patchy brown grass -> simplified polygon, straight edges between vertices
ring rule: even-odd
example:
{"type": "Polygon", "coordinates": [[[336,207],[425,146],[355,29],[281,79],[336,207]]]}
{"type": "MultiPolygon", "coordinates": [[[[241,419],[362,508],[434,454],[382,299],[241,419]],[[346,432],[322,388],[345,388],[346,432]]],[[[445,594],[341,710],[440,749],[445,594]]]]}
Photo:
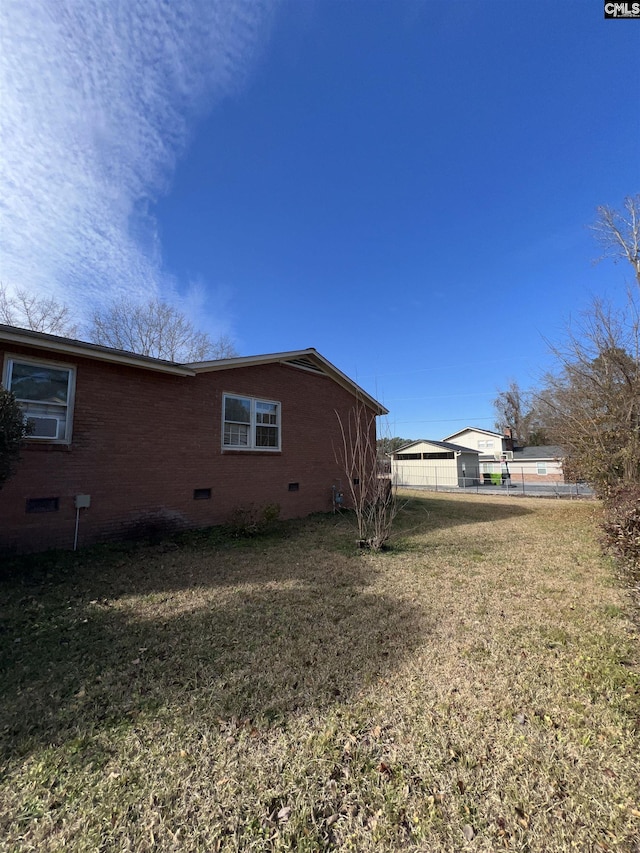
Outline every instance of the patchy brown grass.
{"type": "Polygon", "coordinates": [[[286,525],[279,535],[241,542],[196,535],[157,545],[50,556],[15,562],[2,582],[2,689],[0,700],[3,770],[0,792],[0,847],[6,850],[35,850],[378,851],[633,851],[640,840],[638,643],[609,563],[598,556],[591,504],[534,499],[413,496],[402,512],[393,550],[383,554],[356,553],[350,517],[320,517],[286,525]]]}

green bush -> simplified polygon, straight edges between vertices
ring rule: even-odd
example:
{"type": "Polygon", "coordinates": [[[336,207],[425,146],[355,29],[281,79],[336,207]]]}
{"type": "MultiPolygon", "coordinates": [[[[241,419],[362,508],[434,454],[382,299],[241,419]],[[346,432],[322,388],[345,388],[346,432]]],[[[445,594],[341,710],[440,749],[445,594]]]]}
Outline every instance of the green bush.
{"type": "Polygon", "coordinates": [[[19,405],[13,393],[0,386],[0,487],[14,473],[15,465],[19,458],[20,447],[23,440],[30,432],[29,426],[19,405]]]}

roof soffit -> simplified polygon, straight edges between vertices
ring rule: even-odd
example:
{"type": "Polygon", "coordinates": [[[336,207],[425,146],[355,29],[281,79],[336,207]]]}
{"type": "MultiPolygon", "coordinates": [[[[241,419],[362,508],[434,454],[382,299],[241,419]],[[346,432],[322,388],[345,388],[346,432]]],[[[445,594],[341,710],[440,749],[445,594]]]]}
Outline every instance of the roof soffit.
{"type": "Polygon", "coordinates": [[[326,376],[351,393],[362,403],[379,415],[387,414],[388,410],[313,348],[277,353],[182,364],[140,355],[85,342],[0,324],[0,342],[33,347],[40,350],[75,357],[82,357],[159,372],[185,376],[194,376],[200,373],[278,363],[292,368],[326,376]]]}
{"type": "Polygon", "coordinates": [[[116,364],[120,364],[152,371],[183,376],[193,376],[194,372],[189,366],[85,342],[0,324],[0,341],[10,347],[14,345],[27,346],[36,349],[69,357],[86,358],[116,364]]]}

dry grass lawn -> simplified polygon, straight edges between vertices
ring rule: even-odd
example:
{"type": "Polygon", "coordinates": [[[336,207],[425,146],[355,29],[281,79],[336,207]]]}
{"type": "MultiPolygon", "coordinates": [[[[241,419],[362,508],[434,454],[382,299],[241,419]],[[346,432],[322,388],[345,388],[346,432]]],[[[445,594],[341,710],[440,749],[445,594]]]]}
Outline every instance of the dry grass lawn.
{"type": "Polygon", "coordinates": [[[277,535],[236,542],[213,532],[161,543],[41,557],[8,565],[2,582],[0,849],[14,851],[430,851],[640,851],[639,639],[626,615],[627,600],[615,581],[612,566],[597,553],[593,504],[504,497],[415,495],[403,510],[393,549],[383,555],[356,553],[352,518],[324,516],[284,525],[277,535]]]}

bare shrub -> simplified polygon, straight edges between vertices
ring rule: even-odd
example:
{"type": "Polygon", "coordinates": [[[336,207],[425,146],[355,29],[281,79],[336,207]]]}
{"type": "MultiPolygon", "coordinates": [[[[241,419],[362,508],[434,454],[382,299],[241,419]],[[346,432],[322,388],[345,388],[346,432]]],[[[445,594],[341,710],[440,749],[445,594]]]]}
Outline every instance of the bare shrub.
{"type": "Polygon", "coordinates": [[[358,543],[360,547],[381,550],[389,540],[394,520],[398,511],[397,491],[391,480],[382,470],[378,462],[376,435],[376,414],[359,401],[350,411],[345,423],[340,414],[336,412],[340,428],[341,444],[336,450],[336,459],[346,476],[350,501],[356,517],[358,528],[358,543]]]}
{"type": "Polygon", "coordinates": [[[606,547],[616,556],[624,581],[630,583],[640,605],[640,484],[610,489],[604,500],[604,520],[602,525],[606,547]]]}
{"type": "Polygon", "coordinates": [[[249,504],[235,507],[226,526],[231,534],[237,538],[247,538],[271,532],[276,528],[281,509],[278,503],[270,503],[263,505],[249,504]]]}

